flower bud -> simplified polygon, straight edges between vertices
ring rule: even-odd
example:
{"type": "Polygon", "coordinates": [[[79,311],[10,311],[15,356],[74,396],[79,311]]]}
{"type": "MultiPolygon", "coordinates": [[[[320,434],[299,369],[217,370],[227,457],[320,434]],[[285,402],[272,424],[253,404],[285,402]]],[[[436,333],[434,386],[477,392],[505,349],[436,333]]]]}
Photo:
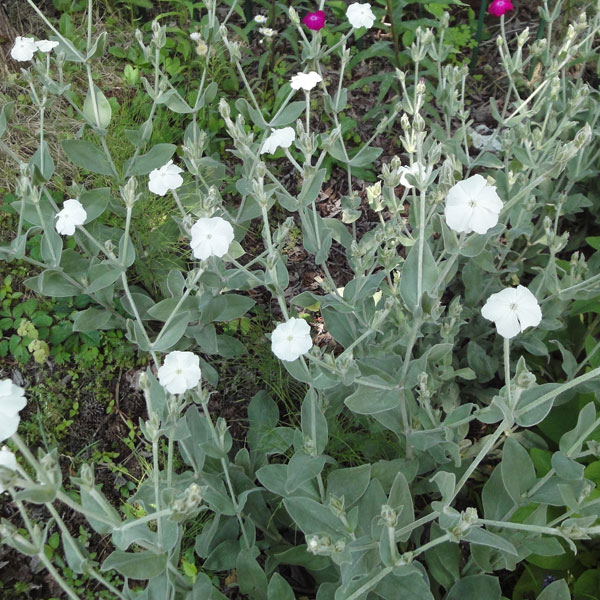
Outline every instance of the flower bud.
{"type": "Polygon", "coordinates": [[[298,26],[300,25],[300,18],[297,11],[292,7],[290,7],[288,11],[289,16],[290,20],[293,25],[298,26]]]}
{"type": "Polygon", "coordinates": [[[329,499],[329,506],[333,513],[338,517],[339,517],[345,514],[344,497],[336,497],[335,495],[331,495],[329,499]]]}
{"type": "Polygon", "coordinates": [[[580,149],[584,146],[588,145],[592,137],[592,130],[588,122],[577,132],[575,136],[574,141],[575,148],[580,149]]]}
{"type": "Polygon", "coordinates": [[[517,37],[517,42],[519,47],[522,47],[527,41],[529,37],[529,27],[526,27],[517,37]]]}
{"type": "Polygon", "coordinates": [[[115,247],[113,242],[110,240],[106,240],[104,244],[104,252],[107,257],[112,259],[116,259],[116,256],[114,252],[115,247]]]}
{"type": "Polygon", "coordinates": [[[542,39],[536,40],[531,44],[530,48],[530,52],[533,57],[538,57],[542,55],[545,51],[547,44],[547,40],[543,37],[542,39]]]}
{"type": "Polygon", "coordinates": [[[132,208],[139,196],[137,194],[137,181],[135,177],[130,177],[124,186],[120,187],[120,193],[123,200],[127,208],[132,208]]]}
{"type": "Polygon", "coordinates": [[[386,527],[395,527],[397,523],[398,515],[396,511],[390,506],[384,503],[381,508],[380,516],[383,523],[386,527]]]}
{"type": "Polygon", "coordinates": [[[85,463],[81,466],[80,473],[80,478],[82,486],[86,491],[90,491],[94,488],[95,482],[93,466],[85,463]]]}
{"type": "Polygon", "coordinates": [[[383,210],[384,206],[382,202],[382,188],[381,181],[377,181],[376,183],[366,188],[366,192],[367,198],[369,205],[374,212],[380,212],[383,210]]]}
{"type": "Polygon", "coordinates": [[[160,49],[164,47],[166,43],[166,26],[161,26],[157,20],[152,21],[152,27],[153,35],[152,42],[157,49],[160,49]]]}
{"type": "Polygon", "coordinates": [[[231,113],[229,105],[226,100],[222,97],[219,102],[218,108],[222,118],[226,121],[230,121],[231,119],[231,113]]]}
{"type": "Polygon", "coordinates": [[[158,416],[156,412],[151,412],[149,419],[145,422],[145,426],[148,439],[153,443],[159,439],[160,435],[160,421],[158,416]]]}

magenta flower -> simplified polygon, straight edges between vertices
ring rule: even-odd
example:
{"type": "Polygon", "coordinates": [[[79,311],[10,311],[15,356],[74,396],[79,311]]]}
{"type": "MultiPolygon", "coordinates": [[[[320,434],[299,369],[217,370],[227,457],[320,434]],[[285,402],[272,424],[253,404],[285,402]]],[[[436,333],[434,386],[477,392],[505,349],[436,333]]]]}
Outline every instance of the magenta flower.
{"type": "Polygon", "coordinates": [[[489,13],[494,16],[499,17],[503,15],[507,12],[514,9],[514,7],[511,0],[493,0],[489,8],[489,13]]]}
{"type": "Polygon", "coordinates": [[[307,26],[307,28],[314,31],[318,31],[322,29],[325,25],[326,16],[324,11],[318,10],[319,11],[309,13],[302,19],[302,23],[307,26]]]}

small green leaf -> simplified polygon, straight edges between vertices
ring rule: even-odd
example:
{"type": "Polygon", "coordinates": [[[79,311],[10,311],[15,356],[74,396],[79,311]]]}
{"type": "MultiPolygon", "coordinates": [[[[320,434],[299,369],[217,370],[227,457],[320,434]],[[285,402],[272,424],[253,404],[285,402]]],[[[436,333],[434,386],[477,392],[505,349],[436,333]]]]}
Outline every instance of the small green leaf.
{"type": "Polygon", "coordinates": [[[283,577],[277,573],[274,573],[271,578],[268,588],[267,593],[268,600],[295,600],[295,596],[291,587],[283,577]]]}
{"type": "Polygon", "coordinates": [[[124,166],[125,177],[134,176],[140,176],[150,173],[152,170],[160,168],[168,162],[176,151],[176,145],[167,143],[161,143],[154,146],[145,154],[126,160],[124,166]]]}
{"type": "Polygon", "coordinates": [[[107,129],[111,121],[112,115],[112,111],[111,106],[103,92],[94,84],[93,89],[89,89],[84,102],[83,109],[83,114],[87,121],[93,126],[103,129],[107,129]]]}
{"type": "Polygon", "coordinates": [[[114,175],[112,168],[104,153],[101,149],[89,142],[84,140],[64,140],[62,144],[63,149],[68,158],[77,165],[91,172],[110,176],[114,175]]]}
{"type": "Polygon", "coordinates": [[[114,551],[106,558],[100,569],[104,572],[113,569],[128,578],[140,580],[147,580],[161,574],[165,570],[167,563],[167,553],[157,555],[149,551],[132,552],[114,551]]]}

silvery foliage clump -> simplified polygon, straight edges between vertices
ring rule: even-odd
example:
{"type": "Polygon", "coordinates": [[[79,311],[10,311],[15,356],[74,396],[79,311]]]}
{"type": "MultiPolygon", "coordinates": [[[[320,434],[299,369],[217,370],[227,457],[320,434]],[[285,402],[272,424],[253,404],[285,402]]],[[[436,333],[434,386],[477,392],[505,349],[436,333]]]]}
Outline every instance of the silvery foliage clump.
{"type": "MultiPolygon", "coordinates": [[[[345,146],[339,115],[349,104],[344,78],[351,57],[352,29],[331,49],[318,31],[308,40],[293,9],[289,17],[298,30],[306,76],[297,79],[268,116],[257,102],[241,66],[242,48],[218,19],[215,2],[206,2],[200,33],[205,53],[224,45],[249,94],[230,105],[222,98],[218,106],[229,133],[235,166],[206,155],[207,134],[198,128],[198,115],[218,99],[218,86],[204,75],[193,106],[171,86],[159,60],[166,28],[155,22],[150,44],[137,37],[155,69],[154,81],[142,80],[153,105],[148,119],[129,135],[133,151],[124,164],[114,164],[105,139],[111,124],[111,106],[91,76],[104,51],[106,35],[94,39],[89,21],[86,51],[80,51],[48,24],[60,46],[23,71],[40,115],[40,147],[27,163],[0,142],[16,161],[18,231],[11,244],[0,249],[4,260],[26,260],[41,270],[26,283],[34,292],[59,298],[87,293],[96,305],[74,315],[74,330],[124,328],[129,341],[152,356],[153,366],[141,378],[149,416],[140,426],[152,450],[152,469],[132,500],[145,516],[123,518],[96,486],[92,464],[71,479],[79,495],[65,493],[56,452],[32,454],[16,432],[9,440],[21,458],[16,472],[3,457],[0,478],[21,512],[27,536],[3,520],[1,541],[40,559],[71,599],[78,597],[44,553],[45,537],[57,526],[67,566],[98,580],[118,598],[224,598],[207,574],[236,570],[239,589],[251,599],[293,599],[293,589],[277,571],[288,564],[302,567],[314,578],[318,600],[376,598],[461,598],[475,589],[482,600],[501,599],[497,570],[512,569],[529,554],[557,555],[598,533],[598,499],[589,499],[595,484],[584,478],[581,458],[598,455],[598,446],[587,439],[600,423],[593,402],[583,408],[575,428],[562,436],[548,473],[538,477],[527,450],[547,446],[531,428],[597,378],[600,371],[579,363],[564,349],[566,382],[538,381],[527,365],[524,353],[545,356],[573,301],[599,294],[600,275],[589,275],[585,256],[574,253],[567,268],[555,259],[569,240],[558,231],[562,220],[589,204],[578,183],[596,174],[598,98],[579,75],[567,76],[567,65],[591,56],[600,18],[581,15],[558,41],[498,38],[498,54],[508,76],[505,99],[490,103],[496,126],[480,152],[469,144],[474,124],[465,103],[466,68],[444,64],[450,48],[442,40],[449,19],[443,18],[437,35],[422,29],[410,49],[414,71],[396,73],[402,96],[387,109],[371,137],[357,151],[345,146]],[[216,361],[244,350],[240,340],[220,333],[215,324],[243,316],[254,303],[244,291],[265,287],[277,302],[284,322],[274,324],[273,350],[291,375],[306,386],[298,427],[280,426],[278,405],[263,391],[250,400],[246,445],[235,452],[226,422],[209,414],[207,383],[217,384],[216,361]],[[160,298],[129,282],[128,273],[137,258],[130,234],[133,209],[151,193],[172,194],[178,209],[173,216],[190,245],[190,270],[169,272],[160,298]],[[75,108],[88,135],[62,142],[66,157],[82,170],[106,176],[107,187],[70,190],[76,203],[59,208],[48,191],[56,167],[43,134],[46,105],[60,96],[75,108]],[[328,455],[330,425],[342,414],[376,431],[387,430],[395,441],[395,457],[348,468],[328,455]],[[320,294],[306,291],[288,300],[289,277],[284,251],[293,222],[301,225],[303,246],[323,272],[320,294]],[[379,222],[358,238],[355,223],[363,214],[356,170],[374,164],[383,151],[372,144],[379,135],[399,135],[404,155],[382,164],[378,182],[365,191],[379,222]],[[68,530],[56,505],[83,513],[91,528],[111,541],[115,550],[99,566],[68,530]],[[349,193],[341,199],[342,219],[323,218],[317,209],[328,154],[346,169],[349,193]],[[154,120],[161,109],[189,115],[183,143],[149,145],[154,120]],[[316,303],[339,352],[313,346],[298,318],[316,303]],[[203,570],[193,579],[179,569],[184,531],[199,519],[204,523],[193,545],[203,570]],[[81,65],[90,83],[82,106],[76,103],[62,74],[65,61],[81,65]],[[261,219],[265,251],[242,265],[244,234],[252,219],[261,219]],[[342,246],[354,277],[340,289],[329,269],[333,241],[342,246]],[[465,490],[487,459],[497,465],[483,482],[480,507],[465,490]],[[239,199],[235,209],[222,202],[220,184],[233,172],[239,199]],[[332,125],[325,131],[315,130],[310,108],[314,100],[332,125]],[[289,193],[275,168],[295,171],[299,192],[289,193]],[[26,238],[41,233],[41,262],[27,255],[26,238]],[[26,504],[45,505],[53,519],[36,523],[26,504]],[[269,216],[277,203],[290,216],[273,229],[269,216]],[[101,224],[109,210],[123,215],[123,228],[101,224]],[[322,59],[331,54],[338,56],[339,74],[323,70],[322,59]],[[104,575],[113,568],[126,580],[118,590],[104,575]],[[128,579],[148,581],[145,591],[132,592],[128,579]],[[469,189],[485,190],[488,205],[467,194],[469,189]],[[76,248],[65,248],[64,236],[72,229],[76,248]],[[469,437],[470,424],[486,429],[481,437],[469,437]],[[276,165],[271,154],[282,147],[285,157],[276,165]],[[534,79],[528,88],[525,74],[535,62],[534,79]],[[173,470],[176,452],[186,468],[173,470]],[[428,58],[438,72],[423,72],[428,58]],[[494,218],[479,213],[490,206],[494,218]]],[[[10,105],[0,113],[0,135],[10,122],[10,105]]],[[[569,598],[566,586],[553,585],[560,598],[569,598]]]]}

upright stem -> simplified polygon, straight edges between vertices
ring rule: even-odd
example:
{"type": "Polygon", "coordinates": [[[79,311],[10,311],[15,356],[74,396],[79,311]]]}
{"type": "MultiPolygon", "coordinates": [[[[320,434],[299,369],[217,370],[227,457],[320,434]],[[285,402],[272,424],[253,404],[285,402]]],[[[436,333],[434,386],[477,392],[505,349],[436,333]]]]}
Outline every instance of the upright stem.
{"type": "MultiPolygon", "coordinates": [[[[245,525],[242,518],[241,512],[229,473],[229,464],[226,458],[221,458],[221,462],[222,470],[224,474],[230,496],[242,533],[243,538],[247,548],[250,548],[249,539],[247,535],[245,525]]],[[[205,416],[215,444],[222,452],[223,450],[222,445],[218,434],[213,423],[208,406],[207,401],[203,401],[202,405],[205,416]]]]}
{"type": "MultiPolygon", "coordinates": [[[[153,478],[155,502],[155,512],[161,512],[160,482],[160,475],[158,457],[159,459],[158,437],[152,441],[153,469],[153,478]]],[[[162,548],[162,518],[156,519],[157,525],[157,530],[159,542],[162,548]]]]}
{"type": "Polygon", "coordinates": [[[504,372],[505,384],[507,392],[507,399],[509,407],[514,408],[512,404],[511,380],[510,367],[510,338],[504,338],[503,352],[504,358],[504,372]]]}
{"type": "Polygon", "coordinates": [[[488,0],[482,0],[478,20],[477,28],[475,36],[476,47],[473,50],[471,61],[469,66],[471,73],[475,68],[477,63],[479,50],[483,29],[485,15],[487,8],[488,0]]]}

